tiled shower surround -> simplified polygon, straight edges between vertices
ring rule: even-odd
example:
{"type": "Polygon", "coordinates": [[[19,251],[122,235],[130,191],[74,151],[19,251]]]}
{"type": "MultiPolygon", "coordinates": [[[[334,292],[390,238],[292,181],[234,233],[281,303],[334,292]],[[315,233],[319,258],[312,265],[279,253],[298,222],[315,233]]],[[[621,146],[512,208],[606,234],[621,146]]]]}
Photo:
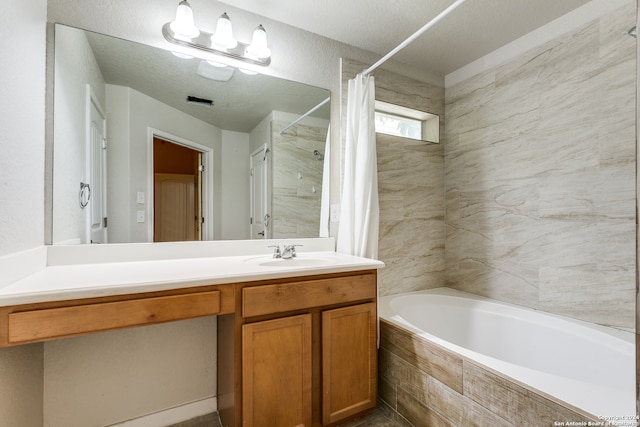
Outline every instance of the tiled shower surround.
{"type": "Polygon", "coordinates": [[[635,321],[635,128],[636,40],[624,33],[636,24],[636,1],[629,1],[619,9],[446,90],[445,175],[446,229],[446,286],[481,295],[590,322],[633,330],[635,321]]]}
{"type": "MultiPolygon", "coordinates": [[[[454,86],[442,89],[382,70],[374,72],[377,99],[441,115],[441,144],[418,143],[406,139],[377,135],[380,224],[379,258],[387,264],[379,276],[380,296],[444,286],[577,319],[630,330],[635,330],[635,144],[636,40],[624,34],[636,23],[636,1],[629,0],[625,6],[454,86]]],[[[469,361],[447,352],[382,321],[379,390],[381,399],[415,426],[552,426],[554,421],[577,421],[586,418],[562,404],[469,361]]],[[[343,61],[343,83],[367,66],[351,61],[343,61]]]]}
{"type": "Polygon", "coordinates": [[[272,185],[272,234],[281,238],[298,238],[318,236],[320,221],[318,214],[320,210],[322,187],[323,162],[314,156],[314,149],[324,154],[327,132],[327,128],[298,124],[292,127],[282,134],[279,133],[290,123],[274,120],[271,124],[271,142],[273,166],[272,185]]]}
{"type": "MultiPolygon", "coordinates": [[[[378,283],[381,296],[444,286],[445,270],[444,174],[444,144],[433,144],[376,133],[379,201],[380,209],[379,244],[379,259],[385,262],[385,268],[379,271],[378,283]]],[[[379,68],[374,74],[377,100],[399,105],[439,115],[441,135],[444,124],[444,88],[413,80],[379,68]]],[[[346,111],[346,82],[368,66],[354,61],[342,60],[343,94],[343,111],[346,111]]]]}
{"type": "MultiPolygon", "coordinates": [[[[629,0],[625,6],[510,60],[446,89],[419,82],[382,69],[375,70],[376,99],[440,115],[442,144],[431,144],[377,133],[380,222],[379,258],[388,266],[379,273],[380,296],[444,286],[585,321],[633,330],[635,321],[635,39],[623,34],[635,25],[636,1],[629,0]]],[[[347,59],[343,63],[343,109],[346,109],[346,81],[367,66],[347,59]]]]}

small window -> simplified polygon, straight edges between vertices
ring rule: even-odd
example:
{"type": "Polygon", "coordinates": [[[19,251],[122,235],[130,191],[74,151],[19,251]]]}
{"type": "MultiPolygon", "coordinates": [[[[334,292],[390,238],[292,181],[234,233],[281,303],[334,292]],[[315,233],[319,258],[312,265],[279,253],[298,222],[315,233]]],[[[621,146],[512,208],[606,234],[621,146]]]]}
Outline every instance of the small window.
{"type": "Polygon", "coordinates": [[[439,143],[439,117],[436,115],[392,104],[375,100],[375,132],[429,142],[439,143]]]}

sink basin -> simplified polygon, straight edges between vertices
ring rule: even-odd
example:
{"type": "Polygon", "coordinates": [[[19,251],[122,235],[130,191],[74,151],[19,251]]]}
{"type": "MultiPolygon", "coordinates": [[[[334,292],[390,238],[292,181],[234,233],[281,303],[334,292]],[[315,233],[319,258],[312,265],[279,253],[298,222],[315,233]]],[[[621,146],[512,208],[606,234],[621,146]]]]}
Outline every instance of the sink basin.
{"type": "Polygon", "coordinates": [[[280,258],[273,258],[270,256],[262,256],[245,260],[245,262],[250,262],[260,266],[266,267],[289,268],[317,267],[331,265],[337,263],[336,258],[320,256],[308,256],[299,254],[297,257],[288,259],[280,258]]]}

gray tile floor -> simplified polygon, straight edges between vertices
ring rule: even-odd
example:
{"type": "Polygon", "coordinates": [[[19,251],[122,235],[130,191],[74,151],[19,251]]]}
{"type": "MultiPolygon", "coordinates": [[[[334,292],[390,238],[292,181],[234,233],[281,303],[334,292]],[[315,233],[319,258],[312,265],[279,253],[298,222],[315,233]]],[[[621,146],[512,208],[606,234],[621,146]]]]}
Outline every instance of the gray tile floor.
{"type": "Polygon", "coordinates": [[[378,403],[377,407],[367,412],[363,417],[355,419],[341,424],[337,427],[411,427],[411,425],[405,420],[400,417],[384,404],[378,403]]]}
{"type": "MultiPolygon", "coordinates": [[[[377,407],[369,411],[363,416],[347,422],[339,424],[337,427],[411,427],[411,425],[399,417],[384,404],[379,403],[377,407]]],[[[171,427],[221,427],[217,413],[214,413],[195,418],[187,421],[172,425],[171,427]]]]}
{"type": "Polygon", "coordinates": [[[217,412],[195,418],[169,426],[170,427],[222,427],[220,423],[219,418],[217,412]]]}

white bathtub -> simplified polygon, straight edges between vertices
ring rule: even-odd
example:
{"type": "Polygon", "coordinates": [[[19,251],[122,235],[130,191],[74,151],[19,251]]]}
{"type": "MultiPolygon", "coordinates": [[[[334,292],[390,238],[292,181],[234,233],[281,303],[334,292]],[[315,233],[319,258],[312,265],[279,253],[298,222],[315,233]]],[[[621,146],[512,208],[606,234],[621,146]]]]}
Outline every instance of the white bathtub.
{"type": "Polygon", "coordinates": [[[549,314],[447,288],[438,289],[381,297],[379,301],[380,317],[406,328],[436,343],[538,390],[575,406],[596,416],[610,417],[635,415],[635,347],[632,333],[604,327],[549,314]]]}

